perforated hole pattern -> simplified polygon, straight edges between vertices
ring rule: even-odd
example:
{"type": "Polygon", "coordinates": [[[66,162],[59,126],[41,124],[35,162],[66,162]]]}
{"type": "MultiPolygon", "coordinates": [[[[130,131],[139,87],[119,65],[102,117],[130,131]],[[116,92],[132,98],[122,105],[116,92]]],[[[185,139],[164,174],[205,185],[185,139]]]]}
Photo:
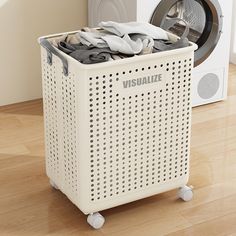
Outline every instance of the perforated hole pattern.
{"type": "MultiPolygon", "coordinates": [[[[113,198],[119,198],[129,193],[148,190],[147,189],[174,182],[187,176],[189,171],[189,158],[191,110],[191,81],[192,59],[187,57],[180,56],[178,60],[162,60],[162,64],[154,61],[147,63],[140,63],[140,68],[133,63],[129,63],[129,70],[127,66],[98,70],[87,71],[88,78],[82,78],[87,80],[87,99],[84,103],[90,120],[83,121],[88,125],[88,134],[89,138],[88,148],[89,156],[84,158],[89,158],[88,174],[89,172],[89,201],[94,203],[113,198]],[[136,89],[132,88],[126,92],[120,86],[122,82],[130,78],[136,78],[160,73],[160,71],[165,72],[165,79],[161,83],[142,86],[136,89]]],[[[78,97],[79,79],[75,72],[70,72],[68,77],[64,77],[59,60],[51,66],[47,64],[45,51],[43,51],[43,83],[44,103],[45,135],[47,170],[49,177],[56,181],[66,194],[74,203],[78,203],[79,191],[79,181],[84,181],[78,179],[79,162],[77,132],[80,132],[77,114],[78,97]]]]}
{"type": "Polygon", "coordinates": [[[42,60],[43,76],[43,86],[44,108],[46,156],[47,154],[46,160],[47,172],[50,178],[59,185],[60,188],[63,188],[63,191],[69,195],[72,195],[70,198],[76,202],[78,198],[78,162],[76,144],[77,146],[76,131],[78,129],[76,121],[76,93],[77,95],[76,89],[75,74],[69,73],[68,77],[65,77],[62,71],[60,63],[57,58],[53,57],[53,64],[49,65],[47,62],[47,53],[43,50],[42,60]]]}
{"type": "Polygon", "coordinates": [[[89,100],[90,148],[90,201],[95,202],[124,195],[130,192],[144,190],[148,188],[175,181],[188,175],[189,161],[190,128],[191,110],[190,91],[191,81],[192,59],[186,58],[181,60],[168,62],[164,64],[152,64],[139,68],[135,68],[132,64],[129,70],[119,71],[115,73],[99,73],[91,75],[89,79],[89,100]],[[147,75],[156,74],[161,70],[165,70],[167,79],[164,84],[144,90],[137,90],[137,93],[123,94],[114,89],[120,82],[126,80],[129,76],[141,73],[146,73],[147,75]]]}
{"type": "Polygon", "coordinates": [[[58,122],[59,116],[58,111],[57,88],[57,84],[58,82],[56,72],[55,65],[51,66],[47,63],[46,53],[44,51],[44,56],[41,57],[43,58],[42,65],[43,88],[44,108],[44,116],[45,132],[46,154],[47,158],[46,159],[47,174],[49,172],[53,179],[59,178],[60,173],[59,150],[59,131],[58,122]]]}
{"type": "Polygon", "coordinates": [[[75,79],[75,75],[70,73],[69,73],[68,77],[65,77],[62,72],[62,80],[61,78],[62,84],[61,88],[62,94],[61,98],[62,100],[62,128],[63,132],[62,136],[63,142],[63,153],[65,186],[67,186],[68,190],[72,192],[76,198],[77,197],[78,187],[78,162],[76,144],[77,146],[76,134],[76,130],[80,128],[76,126],[76,98],[75,79]]]}

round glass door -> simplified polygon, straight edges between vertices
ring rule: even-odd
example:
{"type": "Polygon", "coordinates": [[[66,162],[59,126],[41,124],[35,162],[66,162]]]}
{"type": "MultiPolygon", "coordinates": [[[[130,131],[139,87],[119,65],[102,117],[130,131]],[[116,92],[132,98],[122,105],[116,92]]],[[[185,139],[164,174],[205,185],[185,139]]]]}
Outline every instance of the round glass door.
{"type": "MultiPolygon", "coordinates": [[[[168,19],[176,18],[180,18],[184,20],[189,24],[190,28],[188,36],[188,39],[198,45],[198,49],[195,53],[195,66],[200,64],[207,59],[214,49],[218,42],[220,37],[222,26],[222,14],[220,6],[217,0],[162,0],[159,4],[155,10],[153,15],[151,19],[151,23],[155,25],[159,26],[165,29],[168,19]]],[[[185,27],[180,21],[168,30],[171,32],[179,36],[183,34],[185,27]]]]}

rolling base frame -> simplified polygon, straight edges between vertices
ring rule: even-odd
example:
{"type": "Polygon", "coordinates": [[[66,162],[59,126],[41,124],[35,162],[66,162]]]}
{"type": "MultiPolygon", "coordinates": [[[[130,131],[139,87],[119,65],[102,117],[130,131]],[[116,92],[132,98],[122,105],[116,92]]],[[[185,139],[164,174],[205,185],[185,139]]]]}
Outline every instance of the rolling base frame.
{"type": "MultiPolygon", "coordinates": [[[[96,213],[92,213],[88,214],[87,219],[87,223],[93,228],[97,230],[102,228],[105,222],[105,218],[98,212],[94,212],[96,213]]],[[[184,186],[180,188],[179,189],[177,195],[178,198],[181,199],[186,202],[191,201],[193,197],[193,187],[184,186]]],[[[50,183],[53,189],[59,190],[58,186],[51,180],[50,179],[50,183]]]]}

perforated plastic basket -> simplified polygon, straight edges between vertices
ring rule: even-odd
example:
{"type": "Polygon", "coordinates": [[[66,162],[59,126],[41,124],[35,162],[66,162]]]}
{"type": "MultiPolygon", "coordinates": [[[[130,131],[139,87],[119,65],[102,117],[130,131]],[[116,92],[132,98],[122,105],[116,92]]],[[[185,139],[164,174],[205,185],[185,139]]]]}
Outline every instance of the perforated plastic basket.
{"type": "MultiPolygon", "coordinates": [[[[179,49],[103,63],[90,65],[84,65],[60,51],[60,53],[68,63],[68,76],[60,59],[56,56],[51,57],[49,52],[42,47],[43,95],[44,107],[47,175],[72,202],[76,205],[86,214],[92,213],[183,186],[187,183],[189,174],[189,161],[191,118],[191,73],[193,66],[193,57],[196,45],[191,43],[189,47],[179,49]]],[[[49,40],[60,35],[42,37],[49,40]]],[[[173,35],[169,35],[172,39],[176,39],[173,35]]]]}

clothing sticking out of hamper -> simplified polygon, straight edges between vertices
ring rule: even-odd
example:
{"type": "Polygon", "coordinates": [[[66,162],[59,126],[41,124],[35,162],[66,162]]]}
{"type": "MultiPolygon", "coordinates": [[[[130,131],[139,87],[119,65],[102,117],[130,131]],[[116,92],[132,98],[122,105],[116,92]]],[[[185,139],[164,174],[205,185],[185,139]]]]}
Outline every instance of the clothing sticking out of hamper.
{"type": "MultiPolygon", "coordinates": [[[[51,43],[60,50],[69,55],[83,64],[92,64],[116,60],[137,56],[155,53],[163,51],[186,47],[190,45],[189,44],[186,34],[176,42],[171,41],[165,31],[160,28],[148,23],[131,22],[127,23],[120,23],[110,21],[99,23],[100,29],[91,29],[87,27],[73,35],[64,35],[59,38],[51,40],[51,43]]],[[[171,26],[179,20],[174,20],[170,26],[171,26]]],[[[186,31],[188,31],[188,27],[186,25],[186,31]]]]}

